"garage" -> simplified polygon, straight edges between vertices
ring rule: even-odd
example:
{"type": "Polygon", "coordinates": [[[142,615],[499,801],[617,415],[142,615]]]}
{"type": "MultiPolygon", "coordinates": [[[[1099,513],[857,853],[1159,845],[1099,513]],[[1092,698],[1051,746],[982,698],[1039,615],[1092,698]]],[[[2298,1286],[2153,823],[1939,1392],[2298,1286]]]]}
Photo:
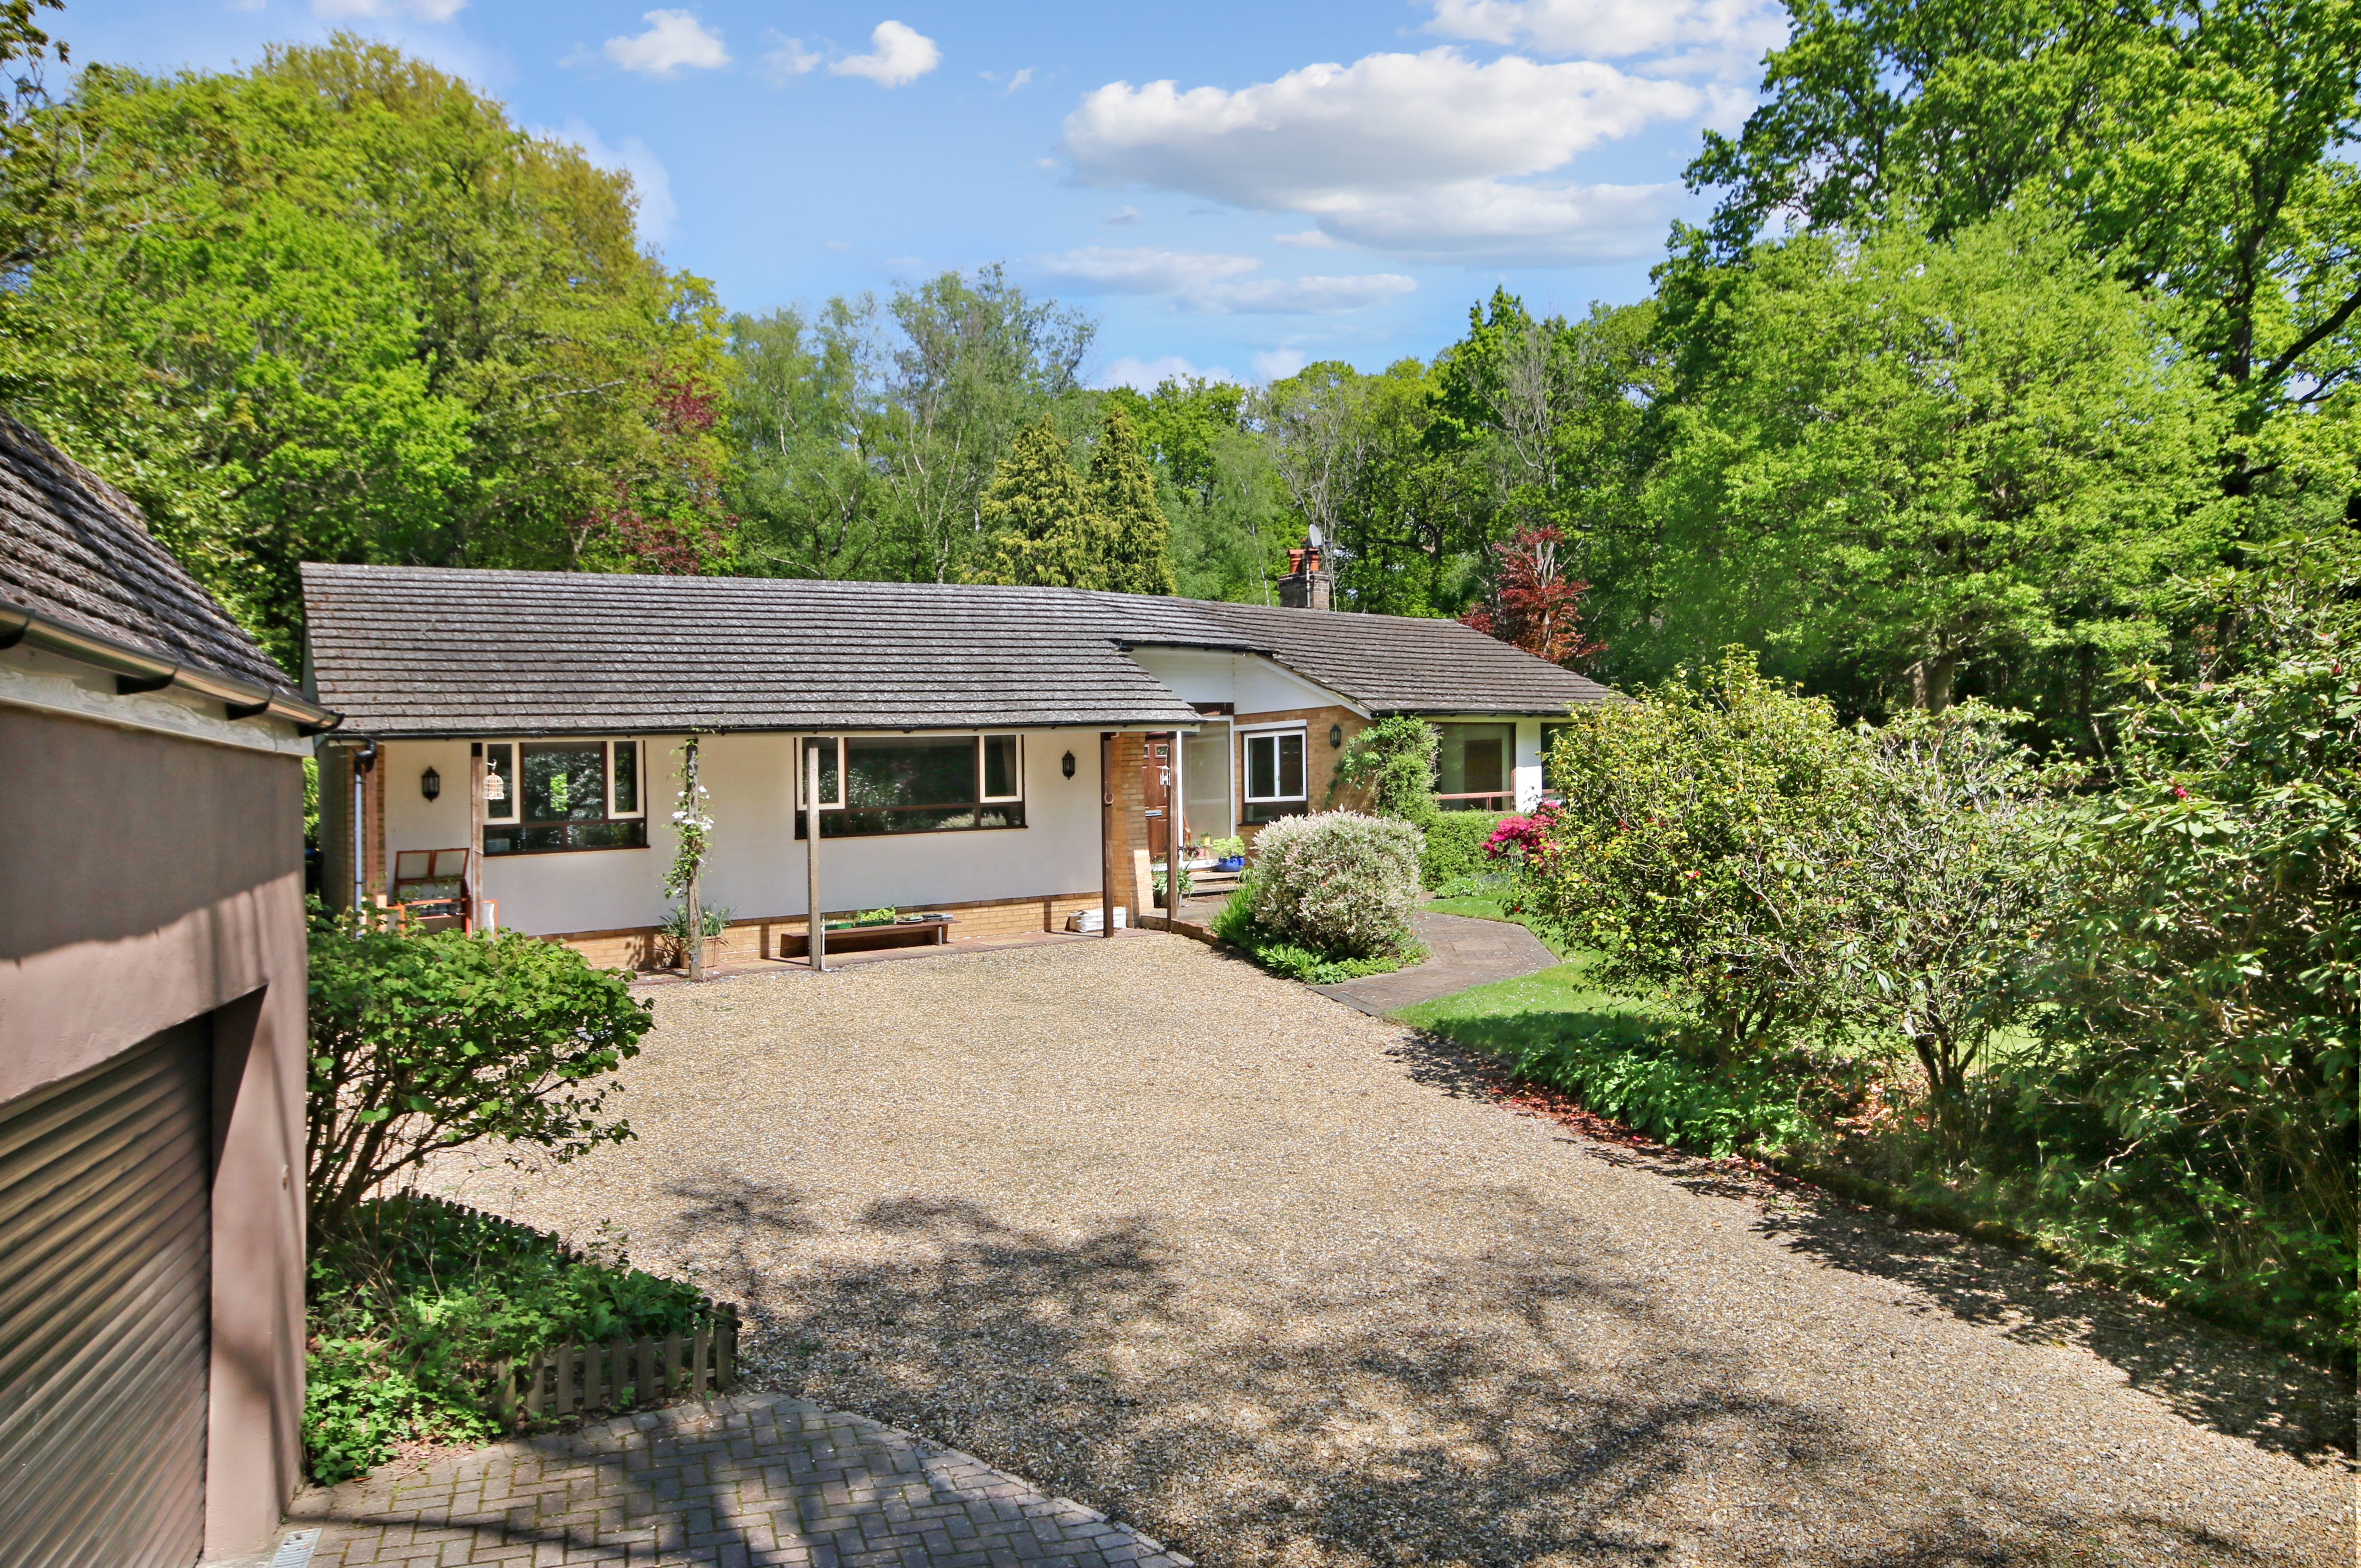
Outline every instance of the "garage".
{"type": "Polygon", "coordinates": [[[0,1108],[0,1561],[17,1568],[186,1568],[203,1546],[210,1302],[212,1040],[205,1021],[172,1027],[52,1088],[0,1108]]]}

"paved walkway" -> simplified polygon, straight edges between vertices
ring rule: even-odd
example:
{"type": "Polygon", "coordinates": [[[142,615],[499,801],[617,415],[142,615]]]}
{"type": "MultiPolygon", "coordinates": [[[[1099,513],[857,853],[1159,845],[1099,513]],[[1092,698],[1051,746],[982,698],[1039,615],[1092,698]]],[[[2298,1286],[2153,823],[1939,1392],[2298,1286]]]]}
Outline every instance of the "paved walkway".
{"type": "Polygon", "coordinates": [[[1485,983],[1535,972],[1561,961],[1522,925],[1420,910],[1412,915],[1412,927],[1432,955],[1427,961],[1400,970],[1314,989],[1375,1017],[1485,983]]]}
{"type": "Polygon", "coordinates": [[[311,1568],[456,1568],[463,1564],[619,1564],[625,1568],[908,1565],[912,1568],[1187,1568],[1191,1561],[1079,1504],[1049,1496],[974,1459],[866,1420],[778,1394],[738,1396],[616,1419],[568,1433],[509,1443],[404,1476],[379,1475],[297,1498],[290,1523],[322,1530],[311,1568]]]}

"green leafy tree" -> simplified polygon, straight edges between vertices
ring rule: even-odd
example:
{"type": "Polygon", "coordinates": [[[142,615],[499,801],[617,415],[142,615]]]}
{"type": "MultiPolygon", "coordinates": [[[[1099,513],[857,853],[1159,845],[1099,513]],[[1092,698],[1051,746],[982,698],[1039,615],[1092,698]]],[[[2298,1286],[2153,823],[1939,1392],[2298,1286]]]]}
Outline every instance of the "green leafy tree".
{"type": "Polygon", "coordinates": [[[1553,745],[1550,777],[1565,796],[1524,862],[1536,912],[1574,942],[1607,952],[1598,976],[1606,986],[1678,1014],[1725,1066],[1813,1039],[1836,1019],[1841,996],[1839,882],[1824,857],[1795,850],[1838,838],[1869,780],[1867,744],[1839,726],[1830,705],[1765,679],[1744,650],[1733,650],[1696,677],[1664,682],[1636,701],[1576,707],[1553,745]]]}
{"type": "Polygon", "coordinates": [[[1688,180],[1726,192],[1711,231],[1723,258],[1741,258],[1781,214],[1828,231],[1902,219],[1939,238],[2028,203],[2065,213],[2082,248],[2127,282],[2174,301],[2177,335],[2261,407],[2317,404],[2348,386],[2361,364],[2361,171],[2341,151],[2361,136],[2361,5],[2348,0],[2188,0],[2130,7],[2090,0],[1790,0],[1791,39],[1767,57],[1763,103],[1735,139],[1711,132],[1688,180]]]}
{"type": "Polygon", "coordinates": [[[629,178],[593,168],[577,147],[531,137],[464,83],[387,48],[340,35],[324,46],[270,49],[250,71],[153,79],[101,68],[83,71],[70,101],[29,111],[30,134],[73,148],[76,224],[28,217],[48,235],[7,295],[16,352],[0,363],[0,398],[141,501],[160,535],[280,655],[291,660],[301,615],[294,566],[304,559],[538,566],[628,563],[640,553],[617,518],[669,548],[714,518],[719,461],[709,418],[684,417],[713,390],[719,323],[702,281],[668,272],[635,244],[629,178]]]}
{"type": "Polygon", "coordinates": [[[639,1038],[653,1025],[652,1005],[631,998],[627,975],[593,970],[572,949],[511,931],[492,937],[446,932],[418,935],[378,929],[321,915],[315,908],[310,936],[310,1054],[307,1178],[311,1222],[316,1233],[331,1233],[370,1191],[438,1154],[489,1139],[542,1148],[560,1161],[632,1135],[626,1122],[600,1120],[609,1074],[639,1050],[639,1038]]]}
{"type": "Polygon", "coordinates": [[[1092,458],[1086,499],[1109,554],[1104,570],[1105,587],[1126,593],[1171,595],[1177,587],[1172,562],[1170,526],[1159,502],[1156,477],[1145,457],[1135,424],[1120,400],[1108,407],[1092,458]]]}
{"type": "Polygon", "coordinates": [[[1289,533],[1270,445],[1252,422],[1253,401],[1247,389],[1231,383],[1167,378],[1147,396],[1128,388],[1114,388],[1105,397],[1129,413],[1157,477],[1159,499],[1170,522],[1177,591],[1193,598],[1269,603],[1269,582],[1282,568],[1289,533]]]}
{"type": "Polygon", "coordinates": [[[732,460],[730,507],[743,517],[742,545],[747,570],[757,574],[858,580],[874,576],[893,565],[895,496],[883,473],[894,426],[884,386],[887,367],[873,300],[837,297],[808,316],[794,308],[732,319],[728,366],[727,435],[732,460]]]}
{"type": "Polygon", "coordinates": [[[1085,482],[1069,459],[1069,444],[1046,415],[1040,422],[1020,433],[998,467],[980,507],[992,533],[990,549],[971,570],[969,580],[977,583],[1106,588],[1112,553],[1106,529],[1091,507],[1085,482]]]}
{"type": "Polygon", "coordinates": [[[2173,570],[2213,558],[2233,524],[2215,479],[2222,408],[2197,371],[2169,353],[2138,300],[2081,259],[2035,215],[2012,215],[1933,243],[1897,228],[1850,244],[1813,236],[1760,248],[1744,267],[1723,269],[1694,313],[1718,347],[1688,363],[1661,420],[1668,434],[1645,499],[1661,540],[1656,625],[1618,630],[1658,661],[1741,640],[1868,707],[1892,701],[1939,710],[1972,673],[1985,693],[2006,696],[2027,665],[2063,663],[2082,672],[2076,718],[2088,736],[2094,670],[2164,645],[2157,596],[2173,570]]]}

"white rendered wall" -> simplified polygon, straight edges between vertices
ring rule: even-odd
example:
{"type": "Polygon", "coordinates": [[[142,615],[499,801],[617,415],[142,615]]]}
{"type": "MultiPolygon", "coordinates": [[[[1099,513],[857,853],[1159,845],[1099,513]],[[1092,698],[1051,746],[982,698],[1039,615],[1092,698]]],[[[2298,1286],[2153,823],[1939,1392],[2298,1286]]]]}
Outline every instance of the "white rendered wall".
{"type": "Polygon", "coordinates": [[[1335,692],[1290,672],[1259,656],[1175,648],[1134,648],[1129,657],[1189,703],[1232,703],[1240,718],[1264,713],[1293,712],[1308,708],[1340,706],[1365,711],[1335,692]]]}
{"type": "MultiPolygon", "coordinates": [[[[822,840],[822,905],[829,910],[959,903],[1091,891],[1100,884],[1098,731],[1061,730],[1024,733],[1027,828],[822,840]],[[1070,749],[1077,761],[1075,777],[1064,778],[1060,760],[1070,749]]],[[[633,929],[662,924],[672,904],[661,889],[677,844],[671,816],[678,788],[680,736],[642,736],[649,847],[490,857],[484,862],[484,892],[497,902],[500,925],[539,935],[633,929]]],[[[727,905],[737,919],[802,916],[806,911],[806,850],[794,833],[790,778],[796,737],[777,734],[726,734],[703,738],[700,768],[714,824],[704,894],[708,906],[727,905]]],[[[387,775],[388,865],[396,850],[445,848],[469,843],[467,741],[390,742],[382,749],[387,775]],[[420,798],[417,774],[431,762],[443,775],[445,794],[434,808],[420,798]]]]}

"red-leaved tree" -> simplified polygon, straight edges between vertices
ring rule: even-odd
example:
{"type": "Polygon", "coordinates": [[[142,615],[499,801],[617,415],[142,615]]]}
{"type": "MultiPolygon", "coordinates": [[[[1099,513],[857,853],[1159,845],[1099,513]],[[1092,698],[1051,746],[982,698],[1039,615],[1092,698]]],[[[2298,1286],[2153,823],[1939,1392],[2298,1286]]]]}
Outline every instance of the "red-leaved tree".
{"type": "Polygon", "coordinates": [[[1556,528],[1545,527],[1520,531],[1510,541],[1492,546],[1498,559],[1489,601],[1461,617],[1466,624],[1555,664],[1566,665],[1604,652],[1604,644],[1586,637],[1581,623],[1578,601],[1589,585],[1566,579],[1557,556],[1565,536],[1556,528]]]}

